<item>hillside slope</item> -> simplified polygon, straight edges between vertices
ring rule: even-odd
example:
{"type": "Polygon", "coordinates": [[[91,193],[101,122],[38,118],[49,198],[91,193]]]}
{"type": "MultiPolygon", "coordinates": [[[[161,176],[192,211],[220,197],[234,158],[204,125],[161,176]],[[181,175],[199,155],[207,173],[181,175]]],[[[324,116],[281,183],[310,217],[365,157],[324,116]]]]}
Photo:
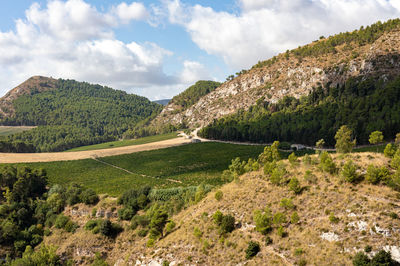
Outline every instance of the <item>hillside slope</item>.
{"type": "Polygon", "coordinates": [[[214,91],[199,99],[197,103],[182,112],[176,113],[163,114],[158,116],[160,123],[185,124],[191,127],[205,126],[214,120],[242,109],[247,109],[259,99],[265,99],[272,103],[276,103],[285,96],[291,96],[298,98],[311,92],[315,88],[328,85],[332,87],[343,85],[351,77],[364,77],[377,76],[389,78],[400,73],[400,62],[396,59],[400,53],[400,20],[392,20],[383,24],[379,22],[371,26],[349,33],[344,33],[327,38],[323,38],[303,47],[281,54],[266,61],[260,62],[248,71],[242,71],[240,75],[232,80],[226,82],[214,91]]]}
{"type": "MultiPolygon", "coordinates": [[[[57,231],[43,241],[47,244],[59,246],[57,253],[66,258],[72,258],[80,264],[90,264],[97,253],[113,265],[166,265],[162,262],[168,262],[172,265],[318,265],[350,265],[356,253],[368,247],[372,255],[383,249],[392,252],[393,259],[400,260],[398,242],[400,230],[398,211],[400,204],[397,193],[384,185],[374,185],[364,182],[357,184],[345,183],[340,173],[330,174],[321,170],[317,164],[319,160],[315,155],[309,163],[298,161],[292,164],[283,160],[287,172],[285,178],[297,177],[302,188],[300,194],[295,194],[285,182],[278,186],[271,183],[272,179],[265,175],[262,170],[251,172],[220,188],[222,195],[218,201],[214,191],[208,194],[203,200],[172,217],[177,227],[156,242],[151,242],[148,237],[141,236],[146,225],[140,226],[135,230],[131,230],[128,222],[123,223],[125,230],[114,240],[90,232],[81,228],[74,234],[57,231]],[[254,215],[254,211],[268,209],[271,213],[271,229],[267,231],[266,236],[257,231],[254,215]],[[232,215],[235,219],[235,227],[231,233],[221,233],[212,216],[219,210],[225,215],[232,215]],[[257,241],[262,249],[255,257],[249,260],[245,258],[245,252],[250,241],[257,241]]],[[[96,206],[77,205],[66,210],[65,214],[82,227],[89,220],[93,208],[104,213],[113,221],[117,223],[115,199],[105,198],[96,206]]],[[[382,155],[373,153],[361,153],[343,156],[335,155],[334,162],[340,170],[347,160],[352,159],[359,169],[358,173],[363,176],[369,163],[379,167],[389,165],[389,160],[382,155]]]]}
{"type": "Polygon", "coordinates": [[[84,82],[79,82],[72,80],[57,80],[41,77],[33,77],[11,91],[0,101],[3,114],[0,118],[0,124],[8,125],[40,126],[35,129],[8,137],[8,141],[21,141],[35,146],[37,151],[57,151],[83,145],[93,144],[108,140],[114,140],[120,137],[128,128],[149,117],[158,113],[161,109],[161,105],[151,102],[146,98],[98,85],[94,85],[84,82]]]}

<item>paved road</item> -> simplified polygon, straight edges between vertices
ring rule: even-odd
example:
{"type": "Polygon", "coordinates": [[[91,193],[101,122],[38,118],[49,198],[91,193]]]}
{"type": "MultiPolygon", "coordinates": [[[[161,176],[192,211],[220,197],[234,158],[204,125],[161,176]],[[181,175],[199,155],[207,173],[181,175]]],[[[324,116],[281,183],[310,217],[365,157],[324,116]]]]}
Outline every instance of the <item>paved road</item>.
{"type": "Polygon", "coordinates": [[[179,137],[181,138],[176,138],[162,141],[144,144],[113,148],[87,151],[67,152],[41,153],[0,153],[0,163],[24,163],[41,162],[64,161],[87,159],[91,158],[111,156],[134,153],[137,152],[161,149],[186,144],[191,142],[191,140],[185,138],[179,137]]]}

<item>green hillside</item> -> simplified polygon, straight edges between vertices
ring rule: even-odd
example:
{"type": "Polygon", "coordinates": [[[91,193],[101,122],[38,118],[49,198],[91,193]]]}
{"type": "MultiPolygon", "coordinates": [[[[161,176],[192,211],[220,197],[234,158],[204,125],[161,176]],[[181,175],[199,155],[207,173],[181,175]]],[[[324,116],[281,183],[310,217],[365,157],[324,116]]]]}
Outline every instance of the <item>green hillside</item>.
{"type": "MultiPolygon", "coordinates": [[[[298,99],[291,97],[285,97],[276,104],[272,104],[260,98],[257,105],[252,106],[248,111],[241,111],[235,114],[218,120],[200,131],[200,135],[207,138],[226,140],[246,141],[268,143],[277,140],[314,145],[316,141],[323,138],[328,146],[333,146],[335,133],[341,125],[348,125],[353,131],[358,144],[368,144],[368,138],[370,133],[376,130],[382,131],[385,137],[389,140],[394,139],[395,134],[400,132],[400,76],[388,82],[378,77],[371,77],[364,80],[360,78],[350,79],[343,86],[334,87],[329,86],[316,88],[309,96],[298,99]]],[[[394,54],[393,58],[400,58],[394,54]]]]}
{"type": "Polygon", "coordinates": [[[186,109],[197,102],[201,97],[213,91],[223,83],[212,81],[198,81],[193,85],[191,86],[181,93],[173,98],[170,102],[170,103],[174,103],[174,104],[182,107],[180,108],[184,110],[186,109]]]}
{"type": "Polygon", "coordinates": [[[37,93],[33,90],[27,95],[19,96],[13,103],[15,114],[2,120],[0,124],[9,125],[16,125],[39,126],[38,128],[8,137],[4,140],[13,143],[20,141],[33,145],[36,151],[59,151],[84,145],[88,145],[117,139],[127,130],[129,126],[133,126],[144,119],[158,113],[161,109],[161,105],[151,102],[146,98],[98,85],[94,85],[84,82],[79,82],[72,80],[65,80],[59,79],[55,89],[37,93]]]}

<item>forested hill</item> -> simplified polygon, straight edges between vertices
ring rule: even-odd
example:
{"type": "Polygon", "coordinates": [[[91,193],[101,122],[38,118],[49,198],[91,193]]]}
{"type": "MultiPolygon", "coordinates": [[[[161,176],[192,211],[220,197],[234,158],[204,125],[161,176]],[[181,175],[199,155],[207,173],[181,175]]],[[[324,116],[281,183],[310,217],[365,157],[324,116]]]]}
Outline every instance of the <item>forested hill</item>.
{"type": "MultiPolygon", "coordinates": [[[[35,151],[57,151],[79,146],[97,143],[118,138],[131,126],[135,125],[142,120],[158,113],[161,109],[161,105],[153,103],[146,98],[102,86],[71,80],[64,80],[60,79],[55,81],[54,87],[44,91],[36,87],[12,100],[13,112],[11,116],[5,116],[0,120],[2,125],[20,125],[39,126],[38,128],[8,137],[7,142],[21,141],[27,144],[31,144],[35,147],[35,151]]],[[[42,85],[48,84],[42,80],[42,85]]]]}
{"type": "Polygon", "coordinates": [[[235,114],[216,120],[208,126],[202,129],[199,133],[202,137],[214,139],[270,143],[277,139],[284,141],[313,145],[320,139],[324,139],[329,146],[333,146],[335,142],[334,137],[337,130],[343,125],[348,125],[352,130],[358,144],[368,144],[370,133],[377,130],[382,131],[387,140],[393,140],[397,132],[400,132],[400,75],[388,82],[387,78],[371,77],[365,80],[353,78],[348,80],[343,86],[331,87],[320,87],[314,90],[309,96],[298,99],[291,97],[285,97],[277,103],[270,103],[264,99],[260,99],[256,105],[250,107],[248,111],[241,110],[235,114]]]}

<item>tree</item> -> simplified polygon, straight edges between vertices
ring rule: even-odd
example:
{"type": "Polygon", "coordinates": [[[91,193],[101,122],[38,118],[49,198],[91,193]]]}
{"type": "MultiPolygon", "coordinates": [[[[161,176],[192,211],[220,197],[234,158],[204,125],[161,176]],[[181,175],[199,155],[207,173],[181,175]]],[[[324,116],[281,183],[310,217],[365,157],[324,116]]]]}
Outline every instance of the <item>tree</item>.
{"type": "Polygon", "coordinates": [[[299,180],[295,177],[294,177],[290,179],[288,186],[289,186],[289,190],[293,191],[296,194],[300,194],[302,190],[302,188],[301,188],[299,180]]]}
{"type": "MultiPolygon", "coordinates": [[[[370,134],[369,139],[370,144],[374,144],[372,145],[378,144],[383,142],[383,135],[381,131],[375,131],[370,134]]],[[[377,151],[378,153],[378,149],[377,147],[377,151]]]]}
{"type": "Polygon", "coordinates": [[[341,170],[341,174],[343,178],[346,182],[354,183],[357,181],[357,177],[358,177],[356,172],[357,168],[353,161],[349,160],[344,164],[342,171],[341,170]]]}
{"type": "Polygon", "coordinates": [[[393,158],[394,154],[395,154],[396,150],[394,145],[390,143],[388,143],[385,148],[384,151],[384,155],[389,158],[393,158]]]}
{"type": "Polygon", "coordinates": [[[246,252],[246,259],[250,259],[255,256],[257,255],[260,250],[260,246],[258,242],[252,241],[250,241],[248,247],[245,252],[246,252]]]}
{"type": "Polygon", "coordinates": [[[258,210],[254,211],[253,218],[254,223],[255,221],[256,228],[254,229],[264,235],[265,235],[271,231],[272,227],[272,215],[270,210],[268,209],[270,208],[266,208],[264,211],[260,210],[258,210]]]}
{"type": "Polygon", "coordinates": [[[323,139],[321,139],[317,141],[316,144],[316,148],[319,149],[323,149],[323,148],[325,144],[325,140],[323,139]]]}
{"type": "Polygon", "coordinates": [[[349,129],[346,125],[342,125],[335,135],[336,145],[335,145],[337,152],[342,153],[347,153],[351,152],[356,143],[356,139],[352,140],[352,132],[350,128],[349,129]]]}

